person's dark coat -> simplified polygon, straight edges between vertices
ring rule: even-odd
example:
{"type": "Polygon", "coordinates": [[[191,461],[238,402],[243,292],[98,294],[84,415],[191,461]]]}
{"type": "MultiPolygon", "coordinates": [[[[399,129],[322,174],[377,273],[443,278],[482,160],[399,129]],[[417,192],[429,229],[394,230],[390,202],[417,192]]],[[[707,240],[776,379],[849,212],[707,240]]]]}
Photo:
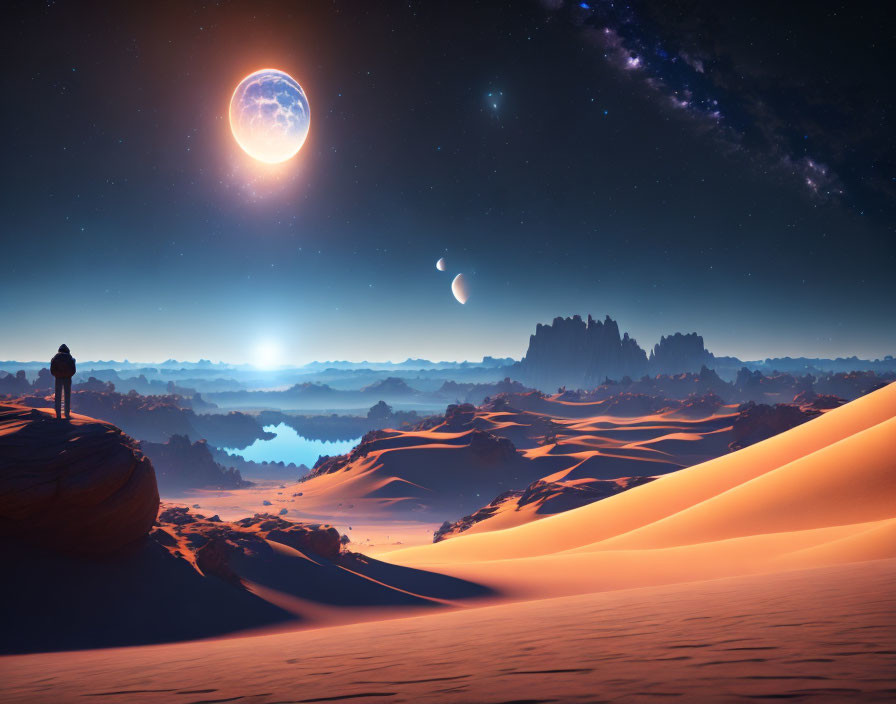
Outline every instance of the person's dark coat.
{"type": "Polygon", "coordinates": [[[51,360],[50,371],[53,376],[57,378],[72,378],[76,372],[76,365],[75,360],[71,355],[66,345],[61,345],[58,352],[51,360]]]}

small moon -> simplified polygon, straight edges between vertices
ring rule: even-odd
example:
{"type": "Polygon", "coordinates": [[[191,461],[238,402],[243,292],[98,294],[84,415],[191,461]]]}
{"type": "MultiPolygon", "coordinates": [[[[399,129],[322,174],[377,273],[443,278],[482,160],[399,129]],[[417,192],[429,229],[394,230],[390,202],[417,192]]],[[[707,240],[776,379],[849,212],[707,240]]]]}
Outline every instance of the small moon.
{"type": "Polygon", "coordinates": [[[456,276],[452,282],[451,287],[452,292],[457,301],[464,305],[469,298],[469,289],[467,281],[462,273],[456,276]]]}
{"type": "Polygon", "coordinates": [[[447,267],[446,261],[444,257],[441,258],[437,260],[436,266],[437,270],[441,271],[445,271],[447,267]]]}
{"type": "Polygon", "coordinates": [[[231,99],[229,110],[229,117],[232,133],[239,146],[249,155],[259,161],[272,164],[283,162],[293,157],[301,148],[306,140],[310,125],[310,108],[306,95],[297,81],[285,72],[274,69],[262,69],[247,76],[239,83],[231,99]]]}

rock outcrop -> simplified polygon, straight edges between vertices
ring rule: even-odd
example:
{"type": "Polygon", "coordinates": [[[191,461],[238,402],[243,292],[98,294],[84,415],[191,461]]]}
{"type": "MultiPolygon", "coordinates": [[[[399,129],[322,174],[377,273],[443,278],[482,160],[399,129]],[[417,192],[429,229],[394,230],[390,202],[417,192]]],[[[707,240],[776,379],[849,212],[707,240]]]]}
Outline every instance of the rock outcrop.
{"type": "Polygon", "coordinates": [[[731,450],[738,450],[766,439],[790,429],[820,415],[820,411],[789,404],[777,404],[773,406],[751,402],[739,408],[740,412],[734,421],[732,429],[733,440],[729,446],[731,450]]]}
{"type": "Polygon", "coordinates": [[[596,321],[589,315],[586,323],[579,315],[569,318],[556,317],[550,325],[537,325],[535,334],[531,336],[526,356],[513,368],[514,373],[526,383],[543,390],[564,386],[579,388],[593,388],[608,377],[616,379],[639,376],[648,370],[647,354],[628,333],[620,335],[618,324],[607,316],[603,322],[596,321]]]}
{"type": "Polygon", "coordinates": [[[114,425],[77,415],[70,421],[57,420],[50,412],[17,405],[0,405],[0,537],[26,541],[39,546],[61,552],[91,554],[111,553],[139,540],[151,530],[159,505],[159,497],[153,465],[139,451],[135,442],[114,425]]]}
{"type": "MultiPolygon", "coordinates": [[[[601,322],[588,315],[587,322],[577,315],[568,318],[556,317],[550,325],[539,324],[521,361],[506,368],[511,376],[546,393],[552,393],[557,389],[594,389],[609,379],[623,383],[625,378],[636,379],[644,375],[674,377],[700,373],[702,386],[724,398],[721,379],[708,377],[705,369],[729,378],[736,377],[731,389],[742,400],[785,402],[801,391],[811,389],[814,382],[816,392],[854,399],[896,378],[891,357],[880,360],[769,359],[755,362],[744,362],[734,357],[715,356],[706,349],[703,338],[695,332],[684,334],[678,332],[662,337],[648,355],[628,333],[621,334],[617,323],[608,316],[601,322]],[[820,374],[821,369],[837,368],[835,373],[820,374]]],[[[471,392],[461,397],[462,385],[446,385],[438,393],[454,392],[456,399],[481,403],[471,392]]]]}
{"type": "Polygon", "coordinates": [[[151,460],[155,468],[158,482],[162,492],[192,488],[228,488],[233,489],[251,485],[251,483],[243,480],[238,470],[225,467],[215,461],[207,443],[203,440],[191,443],[188,437],[181,435],[174,435],[165,443],[140,442],[139,447],[151,460]]]}
{"type": "Polygon", "coordinates": [[[0,374],[0,395],[17,396],[27,394],[31,391],[31,384],[27,379],[25,370],[20,370],[13,374],[4,373],[0,374]]]}
{"type": "Polygon", "coordinates": [[[480,405],[487,399],[496,395],[510,393],[525,393],[534,390],[505,376],[503,380],[492,383],[478,383],[458,382],[451,380],[445,381],[436,393],[441,397],[450,400],[480,405]]]}
{"type": "Polygon", "coordinates": [[[361,393],[377,396],[392,398],[411,397],[419,393],[408,385],[402,378],[394,377],[389,377],[385,379],[377,381],[361,389],[361,393]]]}
{"type": "Polygon", "coordinates": [[[478,523],[485,521],[504,511],[518,512],[527,506],[534,505],[535,511],[528,519],[533,520],[580,507],[652,481],[655,477],[639,476],[604,480],[595,479],[582,481],[552,481],[538,480],[529,485],[525,490],[504,492],[487,505],[477,511],[454,522],[444,522],[434,534],[433,542],[438,542],[455,536],[468,530],[478,523]]]}
{"type": "MultiPolygon", "coordinates": [[[[206,439],[214,446],[244,448],[257,439],[271,439],[273,435],[264,431],[254,418],[246,414],[234,411],[224,414],[199,414],[183,406],[184,398],[175,395],[161,396],[142,396],[133,391],[126,394],[109,391],[74,390],[72,394],[72,407],[76,412],[110,421],[138,440],[162,443],[173,435],[185,435],[198,439],[206,439]]],[[[16,403],[32,407],[52,406],[52,396],[33,395],[16,399],[16,403]]]]}
{"type": "Polygon", "coordinates": [[[893,382],[896,378],[896,374],[892,373],[879,374],[869,371],[855,371],[847,373],[829,374],[818,378],[814,386],[815,393],[832,395],[849,400],[859,397],[893,382]]]}
{"type": "Polygon", "coordinates": [[[703,338],[695,333],[686,334],[675,333],[668,336],[662,336],[659,343],[654,346],[649,358],[649,367],[652,374],[678,374],[686,372],[699,372],[703,366],[712,366],[714,356],[706,350],[703,338]]]}
{"type": "Polygon", "coordinates": [[[826,410],[836,408],[846,403],[846,400],[833,395],[825,394],[817,394],[813,391],[804,391],[797,394],[793,400],[793,404],[801,407],[805,409],[826,410]]]}
{"type": "Polygon", "coordinates": [[[292,522],[270,514],[259,514],[233,522],[223,522],[216,516],[208,518],[185,507],[163,505],[152,538],[174,555],[187,560],[203,574],[216,576],[228,582],[238,583],[239,579],[230,564],[236,556],[264,556],[271,552],[269,541],[289,546],[309,556],[335,560],[340,556],[343,538],[333,526],[319,524],[292,522]]]}

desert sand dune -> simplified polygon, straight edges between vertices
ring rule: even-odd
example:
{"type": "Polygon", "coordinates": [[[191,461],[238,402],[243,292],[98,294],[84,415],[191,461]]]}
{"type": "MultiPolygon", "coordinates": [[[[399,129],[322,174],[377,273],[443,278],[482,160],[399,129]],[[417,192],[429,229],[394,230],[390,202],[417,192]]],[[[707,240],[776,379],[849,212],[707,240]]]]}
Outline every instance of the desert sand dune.
{"type": "MultiPolygon", "coordinates": [[[[679,418],[667,413],[641,417],[620,418],[602,415],[571,420],[515,410],[494,411],[470,406],[447,413],[443,422],[428,430],[383,430],[369,436],[346,458],[333,458],[318,467],[307,480],[289,488],[289,494],[303,492],[300,500],[292,502],[297,510],[309,515],[377,520],[414,517],[418,520],[451,521],[476,510],[502,492],[522,489],[542,477],[551,481],[663,475],[729,452],[733,419],[738,414],[714,414],[698,419],[679,418]]],[[[594,411],[595,404],[581,404],[594,411]]]]}
{"type": "Polygon", "coordinates": [[[451,566],[502,559],[504,568],[512,558],[544,556],[585,547],[590,551],[619,549],[627,545],[621,537],[615,546],[609,540],[638,530],[643,537],[665,535],[658,543],[630,542],[630,546],[673,545],[684,542],[704,543],[739,536],[872,521],[896,516],[896,454],[887,450],[888,439],[892,442],[896,412],[896,384],[892,384],[789,431],[729,455],[690,467],[597,503],[510,529],[454,538],[441,543],[391,552],[388,559],[397,563],[451,566]],[[668,532],[650,525],[667,519],[668,532]]]}
{"type": "MultiPolygon", "coordinates": [[[[686,696],[692,701],[742,700],[756,698],[886,701],[892,698],[896,647],[896,603],[891,586],[896,573],[896,460],[890,449],[896,432],[896,385],[891,385],[773,438],[577,509],[506,529],[460,536],[441,543],[385,553],[386,562],[346,563],[338,577],[342,586],[365,585],[366,613],[347,616],[364,622],[288,633],[235,636],[201,643],[13,657],[1,659],[7,701],[63,701],[101,695],[104,701],[326,701],[355,698],[382,701],[573,701],[620,698],[652,700],[658,696],[686,696]],[[409,618],[427,604],[453,607],[409,618]],[[457,588],[475,597],[465,609],[457,588]]],[[[305,614],[304,585],[327,572],[296,551],[278,547],[272,561],[236,563],[249,591],[280,613],[305,614]]],[[[348,602],[317,584],[321,608],[342,608],[348,602]]]]}
{"type": "Polygon", "coordinates": [[[193,704],[230,701],[258,703],[341,701],[463,703],[638,701],[734,702],[776,700],[834,702],[892,702],[896,664],[896,560],[875,562],[529,602],[298,632],[159,646],[9,657],[0,660],[5,703],[100,701],[112,704],[171,701],[193,704]]]}
{"type": "Polygon", "coordinates": [[[603,541],[599,546],[610,549],[676,546],[768,532],[774,533],[864,522],[892,517],[896,511],[896,459],[890,454],[896,434],[895,417],[752,479],[668,517],[626,534],[603,541]]]}

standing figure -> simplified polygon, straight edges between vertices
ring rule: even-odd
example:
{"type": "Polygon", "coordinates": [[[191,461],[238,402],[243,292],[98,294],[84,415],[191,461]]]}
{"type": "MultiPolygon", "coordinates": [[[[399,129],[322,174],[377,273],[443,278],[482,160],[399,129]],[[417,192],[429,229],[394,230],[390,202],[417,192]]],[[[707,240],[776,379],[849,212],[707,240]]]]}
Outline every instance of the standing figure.
{"type": "Polygon", "coordinates": [[[65,409],[65,419],[71,419],[71,401],[70,403],[72,379],[76,371],[75,359],[73,358],[67,345],[63,344],[59,347],[57,354],[51,359],[50,372],[55,378],[55,410],[57,419],[61,418],[61,402],[64,391],[65,409]]]}

